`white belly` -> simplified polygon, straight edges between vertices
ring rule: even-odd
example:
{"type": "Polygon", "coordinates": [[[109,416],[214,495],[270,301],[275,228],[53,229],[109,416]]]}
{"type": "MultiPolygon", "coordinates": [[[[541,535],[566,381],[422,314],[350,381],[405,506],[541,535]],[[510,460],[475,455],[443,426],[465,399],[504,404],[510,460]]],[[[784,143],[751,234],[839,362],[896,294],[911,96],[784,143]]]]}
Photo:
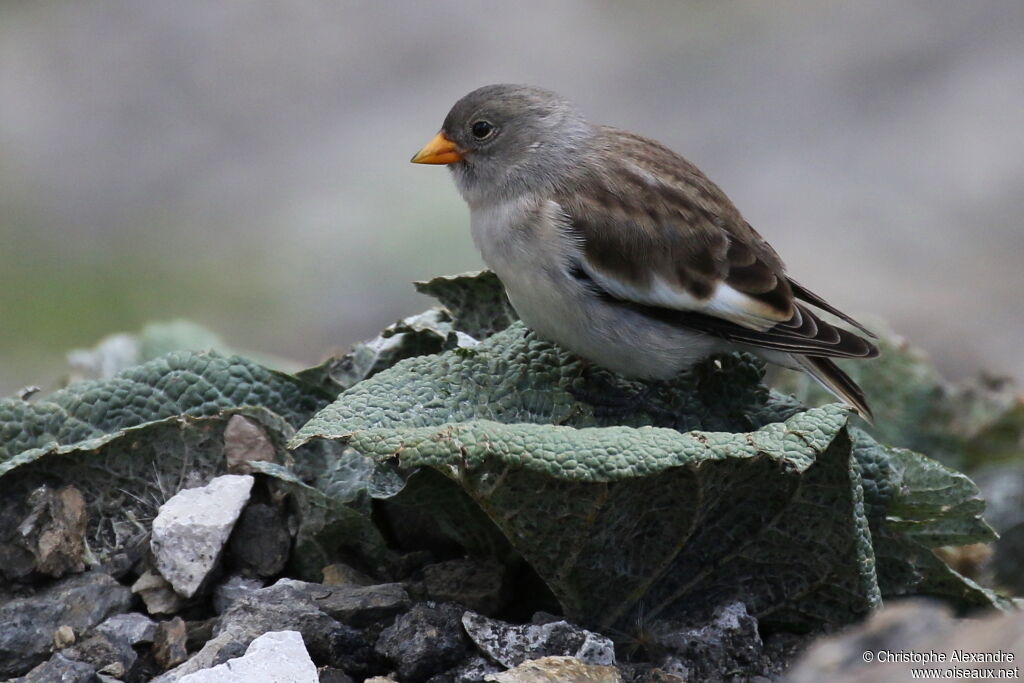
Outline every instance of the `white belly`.
{"type": "Polygon", "coordinates": [[[557,219],[557,205],[543,206],[523,201],[513,201],[485,210],[474,209],[471,218],[473,236],[485,262],[501,278],[511,302],[524,323],[542,337],[551,340],[582,357],[625,376],[662,379],[668,378],[723,347],[719,341],[705,335],[651,320],[635,312],[601,301],[569,274],[565,255],[572,246],[552,222],[557,219]]]}

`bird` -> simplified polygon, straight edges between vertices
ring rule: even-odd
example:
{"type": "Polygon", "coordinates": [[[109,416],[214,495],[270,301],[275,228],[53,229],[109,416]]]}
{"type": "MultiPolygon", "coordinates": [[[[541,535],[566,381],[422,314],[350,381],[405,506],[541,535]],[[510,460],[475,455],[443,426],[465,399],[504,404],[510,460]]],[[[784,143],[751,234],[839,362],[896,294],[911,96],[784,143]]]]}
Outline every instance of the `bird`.
{"type": "Polygon", "coordinates": [[[453,104],[439,132],[410,160],[416,164],[447,164],[457,189],[469,207],[471,236],[486,265],[499,277],[514,309],[528,328],[588,361],[631,379],[665,381],[712,354],[739,350],[751,352],[772,364],[803,371],[870,423],[873,416],[863,391],[832,359],[877,357],[878,351],[867,328],[789,276],[776,250],[747,222],[725,193],[692,163],[659,142],[619,128],[594,124],[567,98],[548,90],[527,85],[497,84],[476,88],[453,104]],[[821,312],[828,313],[859,332],[823,319],[821,312]]]}

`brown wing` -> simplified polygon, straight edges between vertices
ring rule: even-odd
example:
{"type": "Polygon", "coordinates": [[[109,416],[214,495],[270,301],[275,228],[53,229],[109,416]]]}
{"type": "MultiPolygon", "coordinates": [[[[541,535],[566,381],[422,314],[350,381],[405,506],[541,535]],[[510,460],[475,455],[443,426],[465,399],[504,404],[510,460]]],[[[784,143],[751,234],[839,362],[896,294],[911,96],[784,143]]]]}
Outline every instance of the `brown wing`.
{"type": "MultiPolygon", "coordinates": [[[[781,259],[739,213],[722,191],[690,163],[655,142],[621,131],[606,128],[600,164],[579,169],[578,181],[555,197],[566,217],[565,230],[579,243],[581,254],[571,268],[603,297],[662,321],[678,324],[738,342],[775,349],[826,356],[864,357],[876,354],[874,347],[858,336],[824,322],[796,300],[792,282],[786,277],[781,259]]],[[[797,285],[801,298],[819,306],[824,301],[797,285]]],[[[826,304],[823,309],[838,313],[826,304]]]]}

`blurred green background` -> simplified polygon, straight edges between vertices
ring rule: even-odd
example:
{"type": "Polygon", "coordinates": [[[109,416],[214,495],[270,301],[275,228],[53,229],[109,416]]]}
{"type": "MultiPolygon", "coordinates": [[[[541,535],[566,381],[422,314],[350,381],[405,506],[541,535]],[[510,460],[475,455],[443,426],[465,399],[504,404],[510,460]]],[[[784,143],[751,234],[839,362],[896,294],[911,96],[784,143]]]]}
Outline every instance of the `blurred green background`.
{"type": "Polygon", "coordinates": [[[436,131],[452,102],[475,86],[506,81],[543,85],[569,95],[597,121],[627,127],[665,142],[702,167],[782,254],[794,276],[844,309],[876,315],[929,351],[943,371],[955,378],[986,370],[1024,378],[1024,267],[1024,39],[1024,4],[1018,0],[925,0],[668,2],[379,2],[234,0],[14,1],[0,2],[0,396],[31,382],[51,386],[65,370],[64,352],[152,320],[187,317],[220,332],[231,346],[314,362],[429,304],[408,282],[481,265],[468,236],[467,212],[443,169],[412,166],[407,159],[436,131]]]}

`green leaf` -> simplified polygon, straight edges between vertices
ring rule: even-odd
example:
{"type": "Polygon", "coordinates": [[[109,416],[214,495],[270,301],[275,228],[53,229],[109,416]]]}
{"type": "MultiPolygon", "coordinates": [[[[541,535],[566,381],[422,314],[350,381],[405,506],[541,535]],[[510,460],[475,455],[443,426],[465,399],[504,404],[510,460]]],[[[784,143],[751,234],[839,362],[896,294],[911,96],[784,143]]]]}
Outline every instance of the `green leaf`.
{"type": "MultiPolygon", "coordinates": [[[[741,597],[765,622],[804,627],[847,622],[879,602],[859,477],[854,476],[844,410],[835,405],[799,414],[780,424],[770,418],[792,412],[792,405],[768,394],[759,383],[763,367],[748,356],[727,356],[697,367],[630,413],[608,416],[572,396],[588,383],[576,359],[515,325],[478,346],[472,355],[450,353],[407,360],[350,389],[297,433],[293,447],[318,439],[337,440],[380,462],[394,462],[403,469],[428,466],[459,484],[548,584],[570,616],[589,626],[627,628],[640,613],[675,617],[710,610],[725,600],[741,597]],[[685,432],[652,426],[658,420],[677,424],[752,427],[753,431],[685,432]]],[[[612,393],[635,387],[619,378],[602,377],[604,388],[612,393]]]]}
{"type": "MultiPolygon", "coordinates": [[[[234,353],[218,334],[187,319],[146,324],[138,333],[117,333],[105,337],[91,349],[75,349],[68,353],[68,361],[72,368],[71,379],[75,381],[86,379],[106,379],[129,367],[147,362],[176,351],[214,351],[223,355],[230,355],[234,353]]],[[[298,370],[294,362],[264,354],[248,352],[241,354],[265,366],[286,371],[298,370]]]]}
{"type": "Polygon", "coordinates": [[[504,329],[517,320],[518,316],[508,300],[503,285],[492,271],[483,270],[450,276],[439,276],[428,281],[415,283],[417,291],[435,298],[451,313],[455,329],[466,333],[478,340],[483,340],[504,329]]]}
{"type": "Polygon", "coordinates": [[[962,608],[1003,606],[1003,599],[955,572],[934,555],[931,549],[946,545],[962,545],[995,540],[995,533],[982,518],[984,503],[976,486],[968,477],[918,453],[879,444],[863,431],[854,429],[854,454],[861,473],[877,562],[877,572],[880,589],[885,598],[913,595],[928,595],[943,598],[962,608]]]}
{"type": "Polygon", "coordinates": [[[94,450],[120,435],[125,429],[180,415],[191,417],[213,416],[223,410],[245,406],[261,407],[281,416],[293,425],[298,424],[325,402],[327,395],[288,375],[271,370],[242,357],[225,357],[213,352],[177,352],[126,370],[109,379],[78,382],[45,398],[34,401],[15,399],[0,400],[0,476],[11,469],[46,454],[94,450]]]}
{"type": "Polygon", "coordinates": [[[186,484],[200,484],[224,470],[223,433],[229,417],[238,413],[256,420],[266,429],[282,458],[288,457],[283,445],[298,426],[326,402],[326,396],[303,382],[240,357],[227,358],[217,354],[179,352],[127,369],[108,379],[77,382],[38,401],[11,399],[0,401],[0,496],[20,496],[44,482],[74,483],[85,495],[90,515],[90,543],[98,555],[122,545],[125,537],[146,533],[144,524],[161,503],[186,484]]]}
{"type": "MultiPolygon", "coordinates": [[[[878,325],[880,357],[867,361],[840,360],[836,363],[862,387],[875,414],[874,424],[864,428],[878,440],[922,452],[950,466],[971,469],[985,463],[1018,459],[1024,454],[1024,400],[1010,381],[985,378],[963,386],[956,386],[946,381],[930,363],[926,354],[889,330],[878,325]]],[[[822,388],[802,373],[788,373],[784,379],[782,386],[810,405],[833,400],[822,388]]]]}
{"type": "Polygon", "coordinates": [[[340,357],[332,357],[317,366],[298,372],[296,376],[336,394],[377,373],[392,366],[400,360],[422,355],[429,355],[456,348],[472,348],[478,342],[466,334],[455,329],[446,313],[435,308],[420,314],[406,318],[390,326],[374,339],[357,344],[350,352],[340,357]]]}
{"type": "MultiPolygon", "coordinates": [[[[396,557],[366,512],[348,505],[356,499],[343,495],[338,497],[327,494],[315,485],[310,485],[298,478],[291,469],[276,463],[252,462],[251,467],[256,471],[273,478],[279,486],[291,495],[299,513],[299,522],[294,546],[289,559],[289,573],[307,581],[320,582],[322,568],[340,559],[361,567],[374,574],[386,576],[396,557]]],[[[341,492],[334,489],[335,495],[341,492]]]]}

